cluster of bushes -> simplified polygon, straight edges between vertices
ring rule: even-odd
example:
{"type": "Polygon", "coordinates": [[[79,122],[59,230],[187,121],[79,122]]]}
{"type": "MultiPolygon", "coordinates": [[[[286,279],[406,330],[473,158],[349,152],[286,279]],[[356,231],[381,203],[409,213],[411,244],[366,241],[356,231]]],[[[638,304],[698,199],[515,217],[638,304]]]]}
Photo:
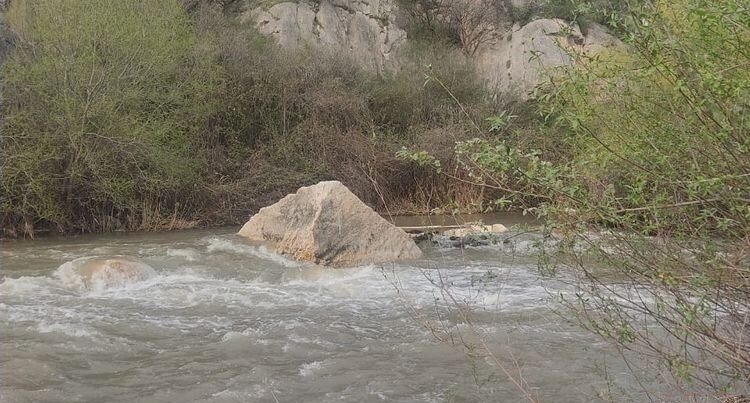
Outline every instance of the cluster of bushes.
{"type": "Polygon", "coordinates": [[[166,1],[152,2],[127,2],[111,0],[98,2],[41,1],[37,2],[13,1],[6,11],[7,24],[14,37],[11,51],[4,63],[2,199],[3,230],[12,234],[19,230],[30,233],[40,226],[62,230],[147,225],[164,208],[174,215],[204,201],[197,197],[183,197],[194,193],[195,178],[201,175],[206,158],[199,152],[211,110],[209,104],[221,79],[212,61],[199,53],[199,39],[190,19],[176,3],[166,1]]]}
{"type": "Polygon", "coordinates": [[[2,228],[6,235],[30,235],[40,230],[68,232],[168,228],[242,222],[256,209],[299,186],[323,179],[340,179],[372,205],[406,210],[425,210],[457,201],[477,204],[478,191],[460,186],[394,157],[402,146],[424,147],[439,154],[450,155],[454,141],[476,135],[467,115],[478,118],[493,108],[466,57],[446,44],[419,41],[407,51],[409,61],[400,71],[378,76],[361,69],[351,60],[322,50],[283,51],[248,25],[239,23],[213,2],[182,5],[176,0],[111,0],[91,2],[70,2],[62,0],[15,0],[6,7],[6,21],[14,42],[3,66],[4,92],[2,199],[2,228]],[[454,91],[450,94],[425,77],[437,77],[454,91]]]}
{"type": "MultiPolygon", "coordinates": [[[[478,139],[459,143],[457,152],[470,176],[485,187],[502,190],[501,204],[523,205],[545,218],[548,233],[540,262],[545,274],[554,274],[560,266],[576,269],[568,272],[580,275],[575,295],[560,297],[585,327],[616,344],[623,351],[636,351],[657,365],[654,369],[692,396],[728,396],[747,393],[750,380],[750,329],[747,309],[750,299],[750,70],[750,14],[745,0],[683,0],[646,2],[621,13],[612,13],[611,23],[623,32],[624,46],[590,55],[575,55],[576,65],[555,71],[535,104],[545,121],[519,129],[508,128],[507,114],[494,119],[503,139],[478,139]]],[[[410,154],[413,159],[427,166],[432,161],[429,155],[410,154]]],[[[596,1],[575,2],[577,10],[594,9],[596,1]]]]}
{"type": "Polygon", "coordinates": [[[505,32],[510,30],[513,24],[525,25],[537,18],[557,18],[577,23],[585,34],[591,23],[597,23],[605,26],[614,32],[625,34],[625,28],[622,24],[622,20],[628,17],[629,13],[644,6],[642,0],[625,1],[613,0],[594,0],[583,2],[576,0],[529,0],[518,2],[507,0],[397,0],[405,18],[405,23],[410,39],[447,43],[460,48],[468,55],[474,55],[483,45],[496,39],[505,32]]]}
{"type": "Polygon", "coordinates": [[[582,287],[581,299],[568,302],[588,328],[626,348],[658,358],[663,371],[688,390],[700,390],[716,395],[747,394],[750,377],[750,345],[747,307],[750,302],[750,117],[750,69],[740,67],[750,65],[750,14],[745,0],[681,0],[669,2],[650,2],[629,12],[617,25],[626,32],[629,51],[613,52],[582,61],[580,69],[567,71],[557,79],[546,103],[547,114],[565,131],[575,159],[568,167],[567,200],[557,204],[581,212],[577,218],[552,213],[562,227],[572,229],[568,241],[588,243],[594,256],[615,270],[624,287],[613,291],[610,280],[572,248],[563,248],[566,263],[577,267],[591,286],[582,287]],[[604,239],[592,240],[584,223],[602,223],[617,229],[604,239]]]}

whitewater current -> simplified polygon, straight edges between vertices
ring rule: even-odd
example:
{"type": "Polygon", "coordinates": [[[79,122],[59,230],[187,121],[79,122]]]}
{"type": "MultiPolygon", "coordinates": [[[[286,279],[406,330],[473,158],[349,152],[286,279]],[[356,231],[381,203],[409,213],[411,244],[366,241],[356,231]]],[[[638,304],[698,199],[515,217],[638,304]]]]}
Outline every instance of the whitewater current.
{"type": "Polygon", "coordinates": [[[189,231],[160,234],[135,234],[8,242],[2,245],[0,365],[0,402],[432,402],[525,401],[518,389],[497,367],[497,362],[505,363],[525,381],[528,390],[541,401],[566,402],[597,401],[608,388],[634,389],[633,380],[605,344],[555,313],[555,298],[571,291],[561,282],[540,277],[530,242],[476,248],[430,247],[423,261],[334,270],[295,262],[257,245],[247,244],[228,229],[217,231],[189,231]],[[77,270],[82,261],[124,255],[149,266],[148,276],[138,281],[88,287],[77,270]]]}

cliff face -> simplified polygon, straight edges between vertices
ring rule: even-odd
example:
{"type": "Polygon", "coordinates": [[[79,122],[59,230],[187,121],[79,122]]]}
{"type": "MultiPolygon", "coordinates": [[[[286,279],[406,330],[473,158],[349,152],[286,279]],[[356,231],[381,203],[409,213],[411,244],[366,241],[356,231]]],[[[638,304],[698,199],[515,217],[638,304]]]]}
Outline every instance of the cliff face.
{"type": "MultiPolygon", "coordinates": [[[[536,19],[524,25],[511,23],[510,7],[525,7],[529,0],[512,0],[507,7],[492,9],[492,19],[485,19],[490,13],[486,0],[453,0],[452,7],[462,2],[457,17],[467,24],[459,33],[466,46],[471,46],[467,54],[475,61],[478,73],[486,81],[489,88],[498,94],[513,94],[516,99],[529,99],[530,93],[540,81],[540,76],[545,70],[572,63],[569,51],[589,51],[599,49],[617,42],[603,27],[595,25],[584,35],[577,26],[558,19],[536,19]]],[[[280,45],[287,48],[312,47],[329,49],[349,56],[367,69],[379,73],[400,68],[400,52],[408,42],[407,31],[396,23],[401,12],[395,0],[302,0],[281,2],[269,6],[247,7],[240,19],[256,26],[260,32],[275,38],[280,45]]],[[[452,18],[442,14],[447,7],[436,7],[436,18],[452,18]]]]}
{"type": "Polygon", "coordinates": [[[577,25],[572,25],[558,19],[537,19],[523,26],[515,25],[511,30],[480,49],[475,56],[476,65],[481,76],[485,78],[492,89],[498,94],[512,94],[521,99],[528,99],[530,94],[539,83],[541,75],[556,67],[570,65],[573,61],[572,52],[595,52],[605,47],[617,45],[617,40],[601,26],[592,25],[585,36],[577,25]]]}
{"type": "Polygon", "coordinates": [[[305,46],[328,47],[338,52],[343,52],[361,63],[363,67],[378,72],[398,67],[397,56],[399,50],[406,41],[406,32],[394,24],[396,8],[391,0],[322,0],[318,2],[307,1],[278,3],[268,8],[259,7],[246,11],[242,17],[245,21],[254,22],[260,32],[274,37],[282,47],[292,48],[305,46]]]}

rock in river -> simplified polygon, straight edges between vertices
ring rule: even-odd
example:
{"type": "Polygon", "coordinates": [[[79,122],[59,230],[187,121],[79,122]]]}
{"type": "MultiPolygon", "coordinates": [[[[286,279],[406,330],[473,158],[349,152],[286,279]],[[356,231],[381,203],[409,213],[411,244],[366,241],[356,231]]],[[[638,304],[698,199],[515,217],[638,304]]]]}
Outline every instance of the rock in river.
{"type": "Polygon", "coordinates": [[[326,181],[312,186],[300,188],[296,193],[288,195],[275,204],[262,209],[245,224],[238,234],[251,240],[267,242],[277,252],[288,255],[298,260],[333,266],[349,266],[419,258],[423,253],[406,233],[381,217],[338,181],[326,181]]]}
{"type": "Polygon", "coordinates": [[[115,286],[121,286],[130,283],[146,280],[154,275],[154,270],[149,266],[139,261],[121,257],[114,258],[99,258],[86,260],[77,267],[77,272],[86,288],[93,289],[107,288],[115,286]]]}

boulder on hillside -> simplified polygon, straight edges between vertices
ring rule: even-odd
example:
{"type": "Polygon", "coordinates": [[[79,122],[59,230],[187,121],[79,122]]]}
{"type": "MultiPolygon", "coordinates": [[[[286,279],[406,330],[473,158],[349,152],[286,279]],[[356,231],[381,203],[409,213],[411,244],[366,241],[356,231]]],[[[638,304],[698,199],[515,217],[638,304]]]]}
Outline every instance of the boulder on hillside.
{"type": "Polygon", "coordinates": [[[288,195],[273,205],[263,208],[244,225],[238,234],[250,240],[267,242],[276,252],[288,255],[298,260],[333,266],[349,266],[419,258],[423,253],[406,233],[381,217],[338,181],[326,181],[312,186],[300,188],[296,193],[288,195]]]}
{"type": "Polygon", "coordinates": [[[578,26],[559,19],[537,19],[523,26],[516,25],[510,32],[482,46],[475,56],[479,74],[487,80],[489,85],[497,94],[514,94],[518,100],[527,100],[531,98],[531,94],[546,74],[558,67],[572,65],[573,61],[572,53],[595,53],[621,44],[616,38],[609,34],[605,28],[597,24],[591,24],[584,36],[578,26]]]}

